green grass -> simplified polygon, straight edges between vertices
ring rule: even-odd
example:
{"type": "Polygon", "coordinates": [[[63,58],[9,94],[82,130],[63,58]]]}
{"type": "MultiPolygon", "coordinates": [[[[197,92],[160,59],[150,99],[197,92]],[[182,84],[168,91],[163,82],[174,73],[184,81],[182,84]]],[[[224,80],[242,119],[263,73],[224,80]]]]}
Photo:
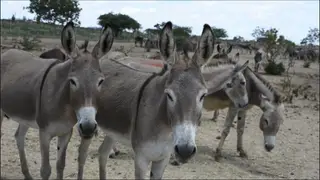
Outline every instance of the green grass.
{"type": "MultiPolygon", "coordinates": [[[[8,19],[1,19],[1,37],[11,37],[36,36],[40,38],[60,38],[60,34],[63,27],[64,26],[43,23],[37,24],[36,22],[30,21],[17,20],[14,22],[8,19]]],[[[98,40],[101,30],[101,28],[95,28],[77,27],[76,30],[77,39],[82,40],[86,39],[91,40],[98,40]]],[[[132,33],[128,33],[124,32],[116,39],[119,40],[129,40],[133,39],[132,33]]]]}

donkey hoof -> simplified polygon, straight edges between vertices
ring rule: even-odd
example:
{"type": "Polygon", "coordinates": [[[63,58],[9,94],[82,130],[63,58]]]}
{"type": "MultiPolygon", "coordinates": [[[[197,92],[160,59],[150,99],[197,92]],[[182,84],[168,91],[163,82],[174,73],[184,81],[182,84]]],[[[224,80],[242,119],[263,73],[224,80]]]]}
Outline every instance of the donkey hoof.
{"type": "Polygon", "coordinates": [[[215,155],[214,157],[215,161],[220,162],[222,157],[221,155],[215,155]]]}
{"type": "Polygon", "coordinates": [[[115,153],[115,156],[118,156],[120,153],[120,151],[115,151],[114,155],[115,153]]]}
{"type": "Polygon", "coordinates": [[[217,119],[216,118],[212,118],[211,121],[216,122],[217,122],[217,119]]]}
{"type": "Polygon", "coordinates": [[[110,155],[109,153],[109,158],[114,159],[116,157],[116,153],[111,153],[110,155]]]}
{"type": "Polygon", "coordinates": [[[170,164],[174,166],[179,166],[181,164],[176,160],[170,160],[170,164]]]}
{"type": "Polygon", "coordinates": [[[240,151],[239,156],[242,158],[246,158],[247,160],[248,157],[246,152],[242,151],[240,151]]]}
{"type": "Polygon", "coordinates": [[[248,158],[247,154],[243,149],[239,149],[238,147],[237,151],[239,152],[239,156],[242,158],[248,158]]]}

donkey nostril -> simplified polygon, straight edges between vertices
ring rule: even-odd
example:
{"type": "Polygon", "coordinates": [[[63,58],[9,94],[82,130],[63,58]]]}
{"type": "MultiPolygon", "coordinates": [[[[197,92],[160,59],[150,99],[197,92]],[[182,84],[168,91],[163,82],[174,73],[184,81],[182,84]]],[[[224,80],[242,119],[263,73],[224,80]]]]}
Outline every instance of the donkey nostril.
{"type": "Polygon", "coordinates": [[[79,126],[81,131],[83,131],[83,128],[81,122],[79,126]]]}
{"type": "Polygon", "coordinates": [[[176,145],[174,148],[176,153],[180,154],[179,153],[178,146],[176,145]]]}
{"type": "Polygon", "coordinates": [[[94,125],[94,130],[98,129],[97,128],[97,124],[94,125]]]}

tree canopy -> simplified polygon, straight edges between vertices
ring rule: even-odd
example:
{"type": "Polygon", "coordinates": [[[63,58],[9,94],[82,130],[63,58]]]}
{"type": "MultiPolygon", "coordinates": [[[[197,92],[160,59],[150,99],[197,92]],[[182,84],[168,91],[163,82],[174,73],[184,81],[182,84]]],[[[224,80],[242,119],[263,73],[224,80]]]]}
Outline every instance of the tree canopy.
{"type": "Polygon", "coordinates": [[[227,38],[228,36],[227,31],[226,30],[222,28],[212,27],[213,35],[214,33],[215,38],[219,39],[222,38],[227,38]]]}
{"type": "Polygon", "coordinates": [[[313,44],[317,42],[319,43],[319,35],[320,37],[319,29],[317,28],[310,28],[308,32],[306,37],[301,40],[300,44],[302,45],[313,44]]]}
{"type": "MultiPolygon", "coordinates": [[[[185,38],[190,37],[192,32],[192,28],[191,27],[181,26],[173,24],[173,33],[175,37],[181,37],[185,38]]],[[[159,34],[161,30],[164,26],[166,23],[167,22],[162,22],[154,25],[154,28],[149,28],[144,31],[149,35],[153,34],[159,34]]]]}
{"type": "Polygon", "coordinates": [[[141,29],[141,25],[134,19],[127,15],[119,13],[117,14],[112,13],[114,12],[109,12],[111,13],[100,15],[98,18],[98,24],[101,26],[105,26],[106,22],[107,23],[111,26],[114,31],[116,36],[120,33],[125,30],[131,30],[135,31],[141,29]]]}
{"type": "Polygon", "coordinates": [[[79,17],[81,9],[82,10],[79,6],[79,4],[78,0],[64,0],[54,1],[52,0],[48,1],[30,0],[30,2],[29,6],[25,7],[30,13],[35,14],[36,14],[36,20],[38,24],[41,21],[49,23],[54,23],[54,25],[57,21],[58,23],[63,24],[71,20],[76,24],[80,24],[79,17]]]}

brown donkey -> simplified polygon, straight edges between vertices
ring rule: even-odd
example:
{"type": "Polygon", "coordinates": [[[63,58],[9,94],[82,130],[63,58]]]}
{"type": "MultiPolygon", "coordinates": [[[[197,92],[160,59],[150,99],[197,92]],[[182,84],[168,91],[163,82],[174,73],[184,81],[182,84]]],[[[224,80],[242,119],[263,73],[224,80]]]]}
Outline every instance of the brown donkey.
{"type": "Polygon", "coordinates": [[[39,134],[41,153],[41,175],[42,179],[49,179],[51,172],[51,168],[49,160],[49,150],[50,142],[53,137],[58,136],[57,148],[58,152],[57,163],[57,179],[62,179],[65,165],[66,150],[72,134],[73,127],[76,123],[81,138],[90,138],[97,132],[97,123],[95,119],[97,111],[97,99],[103,82],[105,77],[101,71],[99,63],[99,58],[110,50],[113,43],[113,34],[111,28],[107,26],[104,29],[98,43],[100,55],[83,54],[77,51],[74,28],[74,24],[70,21],[64,27],[61,33],[61,42],[65,52],[68,53],[69,59],[63,62],[53,59],[44,59],[36,57],[27,52],[13,49],[6,52],[1,55],[1,122],[4,114],[11,119],[19,123],[15,136],[19,153],[22,172],[26,179],[33,179],[29,172],[24,147],[25,136],[29,127],[35,128],[39,129],[39,134]]]}

